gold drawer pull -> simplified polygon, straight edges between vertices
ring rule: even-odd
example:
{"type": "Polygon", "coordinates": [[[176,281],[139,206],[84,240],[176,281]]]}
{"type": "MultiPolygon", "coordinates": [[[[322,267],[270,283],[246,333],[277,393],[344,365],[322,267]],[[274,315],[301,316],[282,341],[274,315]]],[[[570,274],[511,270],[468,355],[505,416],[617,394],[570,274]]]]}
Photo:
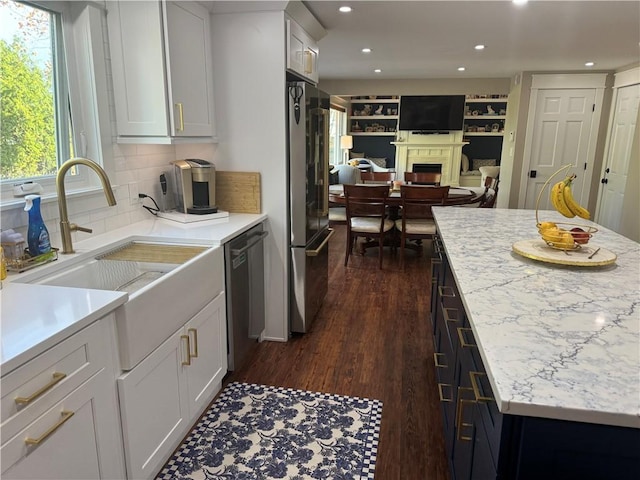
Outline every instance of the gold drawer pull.
{"type": "Polygon", "coordinates": [[[478,377],[487,375],[484,372],[470,371],[469,374],[472,387],[475,397],[476,401],[481,402],[487,402],[495,400],[493,397],[489,397],[482,394],[479,383],[477,376],[478,377]]]}
{"type": "Polygon", "coordinates": [[[462,394],[465,390],[466,392],[472,391],[472,388],[466,387],[458,387],[458,401],[456,413],[456,436],[458,441],[471,441],[474,439],[470,436],[464,435],[462,433],[463,428],[473,427],[473,423],[467,423],[463,421],[464,409],[464,404],[472,404],[476,402],[473,400],[462,399],[462,394]]]}
{"type": "Polygon", "coordinates": [[[42,434],[40,437],[36,438],[27,437],[24,441],[26,445],[37,445],[44,441],[48,437],[52,434],[74,415],[74,411],[66,411],[62,410],[61,413],[61,419],[55,424],[42,434]]]}
{"type": "Polygon", "coordinates": [[[42,387],[31,395],[27,397],[16,397],[14,401],[18,404],[25,404],[29,403],[50,389],[62,380],[68,375],[60,372],[53,372],[53,379],[46,385],[42,387]]]}
{"type": "Polygon", "coordinates": [[[467,328],[459,327],[458,326],[457,331],[461,346],[464,348],[465,347],[477,347],[477,345],[472,343],[468,343],[464,337],[464,335],[463,331],[472,331],[472,328],[467,328]]]}
{"type": "Polygon", "coordinates": [[[190,353],[190,357],[197,358],[198,356],[198,336],[197,329],[193,328],[189,328],[187,333],[193,333],[194,353],[190,353]]]}
{"type": "Polygon", "coordinates": [[[181,335],[180,339],[186,340],[186,353],[187,359],[186,361],[182,361],[182,366],[187,366],[191,365],[191,358],[190,337],[187,335],[181,335]]]}
{"type": "Polygon", "coordinates": [[[446,356],[444,353],[440,353],[434,352],[433,357],[434,355],[434,363],[437,368],[447,368],[447,365],[445,364],[440,364],[438,358],[441,356],[446,358],[446,356]]]}
{"type": "Polygon", "coordinates": [[[458,309],[454,308],[443,308],[443,313],[445,321],[452,322],[456,322],[459,320],[458,317],[458,309]],[[452,312],[454,313],[450,313],[450,311],[452,312]]]}
{"type": "Polygon", "coordinates": [[[452,384],[448,384],[438,383],[438,388],[440,401],[443,402],[452,402],[452,397],[447,399],[444,396],[443,388],[445,387],[452,388],[452,384]]]}
{"type": "Polygon", "coordinates": [[[455,292],[452,287],[446,286],[439,286],[438,289],[439,295],[442,297],[456,297],[455,292]]]}

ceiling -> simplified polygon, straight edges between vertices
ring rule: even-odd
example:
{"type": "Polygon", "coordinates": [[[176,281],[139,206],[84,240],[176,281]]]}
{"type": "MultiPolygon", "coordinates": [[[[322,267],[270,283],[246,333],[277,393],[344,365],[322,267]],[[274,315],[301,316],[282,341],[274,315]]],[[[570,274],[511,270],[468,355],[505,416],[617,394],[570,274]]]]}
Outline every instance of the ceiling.
{"type": "Polygon", "coordinates": [[[523,71],[593,71],[614,70],[640,61],[640,1],[593,1],[533,0],[522,6],[516,6],[510,0],[494,1],[371,1],[345,0],[341,1],[303,1],[328,33],[319,42],[319,72],[321,80],[334,79],[505,78],[523,71]],[[338,12],[340,5],[350,5],[353,10],[347,14],[338,12]],[[483,44],[487,47],[480,52],[473,49],[476,44],[483,44]],[[368,55],[360,52],[365,46],[373,50],[368,55]],[[592,68],[584,67],[587,61],[596,62],[592,68]],[[463,73],[457,70],[461,65],[467,69],[463,73]],[[380,68],[382,73],[374,73],[374,68],[380,68]]]}

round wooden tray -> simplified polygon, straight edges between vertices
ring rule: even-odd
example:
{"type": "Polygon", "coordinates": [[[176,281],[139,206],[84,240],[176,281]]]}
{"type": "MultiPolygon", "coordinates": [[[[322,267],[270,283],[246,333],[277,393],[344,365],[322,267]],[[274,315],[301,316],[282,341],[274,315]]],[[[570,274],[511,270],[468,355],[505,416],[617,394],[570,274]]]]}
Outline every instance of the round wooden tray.
{"type": "Polygon", "coordinates": [[[514,252],[524,257],[543,262],[555,264],[575,266],[587,266],[592,267],[613,264],[617,258],[616,254],[607,249],[589,244],[575,250],[565,251],[553,248],[547,245],[545,241],[540,238],[517,241],[511,246],[514,252]]]}

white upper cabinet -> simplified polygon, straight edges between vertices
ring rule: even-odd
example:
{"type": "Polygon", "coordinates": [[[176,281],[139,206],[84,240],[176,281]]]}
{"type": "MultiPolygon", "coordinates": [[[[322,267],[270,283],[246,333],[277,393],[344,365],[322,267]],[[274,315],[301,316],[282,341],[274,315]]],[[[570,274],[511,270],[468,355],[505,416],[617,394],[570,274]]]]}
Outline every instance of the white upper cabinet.
{"type": "Polygon", "coordinates": [[[118,141],[122,143],[154,143],[215,142],[215,129],[213,99],[213,78],[209,11],[194,2],[137,1],[127,2],[117,2],[107,1],[109,37],[115,99],[118,141]]]}
{"type": "Polygon", "coordinates": [[[317,44],[305,30],[293,20],[287,18],[286,22],[287,30],[287,69],[288,69],[315,83],[319,80],[317,64],[319,51],[317,44]]]}

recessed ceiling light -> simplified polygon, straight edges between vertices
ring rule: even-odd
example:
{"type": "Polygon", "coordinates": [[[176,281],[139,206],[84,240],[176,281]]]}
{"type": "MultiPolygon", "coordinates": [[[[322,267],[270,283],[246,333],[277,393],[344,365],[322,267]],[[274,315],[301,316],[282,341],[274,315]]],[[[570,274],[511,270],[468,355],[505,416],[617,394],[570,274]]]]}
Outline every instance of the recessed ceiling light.
{"type": "Polygon", "coordinates": [[[477,50],[483,50],[485,47],[485,45],[479,44],[477,46],[476,44],[474,48],[477,50]]]}
{"type": "Polygon", "coordinates": [[[524,4],[528,3],[528,0],[512,0],[512,3],[519,6],[522,5],[526,5],[524,4]]]}
{"type": "Polygon", "coordinates": [[[588,62],[587,63],[586,61],[585,66],[589,67],[593,67],[595,64],[594,62],[590,61],[588,62]]]}
{"type": "Polygon", "coordinates": [[[457,68],[458,71],[462,71],[461,72],[466,70],[466,68],[462,66],[461,66],[457,68]]]}
{"type": "Polygon", "coordinates": [[[339,9],[340,12],[344,13],[348,13],[352,11],[352,8],[348,6],[341,6],[339,9]]]}
{"type": "Polygon", "coordinates": [[[379,69],[375,69],[374,72],[377,73],[381,73],[382,71],[382,70],[378,68],[379,69]]]}
{"type": "Polygon", "coordinates": [[[371,49],[369,48],[364,48],[360,51],[362,51],[362,53],[371,53],[371,49]]]}

